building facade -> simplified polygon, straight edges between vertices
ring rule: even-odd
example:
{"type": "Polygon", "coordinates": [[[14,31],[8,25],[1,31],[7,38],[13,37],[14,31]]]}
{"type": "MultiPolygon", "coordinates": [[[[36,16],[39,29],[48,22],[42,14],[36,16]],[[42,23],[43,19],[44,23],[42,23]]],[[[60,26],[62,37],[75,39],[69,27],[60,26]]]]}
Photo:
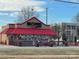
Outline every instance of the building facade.
{"type": "Polygon", "coordinates": [[[79,36],[78,38],[79,34],[79,24],[75,23],[62,23],[62,33],[65,33],[66,37],[67,37],[68,41],[75,41],[74,37],[75,38],[76,36],[78,40],[79,36]]]}
{"type": "Polygon", "coordinates": [[[48,42],[52,41],[52,39],[56,37],[57,33],[53,30],[52,29],[50,26],[45,24],[39,20],[35,17],[31,17],[33,18],[28,19],[24,22],[23,23],[9,24],[5,26],[2,27],[3,30],[0,34],[0,43],[10,45],[24,46],[32,46],[38,44],[38,43],[42,45],[44,42],[48,42]]]}
{"type": "MultiPolygon", "coordinates": [[[[69,42],[73,42],[74,45],[74,42],[77,42],[79,41],[79,24],[77,23],[62,23],[61,26],[61,31],[62,34],[61,34],[62,36],[64,35],[62,35],[63,34],[64,34],[66,38],[66,41],[69,42]]],[[[78,44],[79,43],[77,43],[77,44],[78,44]]]]}

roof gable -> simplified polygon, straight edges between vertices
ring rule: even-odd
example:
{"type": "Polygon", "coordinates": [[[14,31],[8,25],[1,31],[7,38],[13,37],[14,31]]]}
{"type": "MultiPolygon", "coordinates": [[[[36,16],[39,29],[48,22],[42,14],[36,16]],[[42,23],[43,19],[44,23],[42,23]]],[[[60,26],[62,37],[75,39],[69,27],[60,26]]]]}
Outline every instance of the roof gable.
{"type": "Polygon", "coordinates": [[[39,20],[35,17],[33,17],[29,19],[28,18],[27,22],[33,22],[42,23],[45,24],[43,22],[39,20]]]}
{"type": "Polygon", "coordinates": [[[47,25],[35,17],[30,17],[32,18],[26,19],[26,21],[22,23],[17,23],[19,24],[23,24],[27,22],[34,22],[41,23],[45,25],[47,25]]]}

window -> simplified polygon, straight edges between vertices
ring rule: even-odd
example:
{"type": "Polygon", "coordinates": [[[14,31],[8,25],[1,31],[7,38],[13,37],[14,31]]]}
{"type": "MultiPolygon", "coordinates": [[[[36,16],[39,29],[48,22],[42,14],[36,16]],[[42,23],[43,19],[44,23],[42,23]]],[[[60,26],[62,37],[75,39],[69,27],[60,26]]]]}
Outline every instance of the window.
{"type": "Polygon", "coordinates": [[[67,29],[71,29],[71,26],[69,25],[67,25],[67,29]]]}
{"type": "Polygon", "coordinates": [[[41,27],[41,23],[36,23],[33,25],[36,25],[36,27],[41,27]]]}
{"type": "Polygon", "coordinates": [[[71,31],[66,31],[66,35],[71,35],[71,31]]]}
{"type": "Polygon", "coordinates": [[[75,29],[77,27],[73,26],[72,25],[72,29],[75,29]]]}
{"type": "Polygon", "coordinates": [[[27,25],[30,26],[33,24],[29,22],[28,23],[27,21],[27,25]]]}
{"type": "Polygon", "coordinates": [[[79,35],[79,29],[77,29],[77,35],[79,35]]]}
{"type": "Polygon", "coordinates": [[[71,37],[67,37],[67,41],[72,42],[73,42],[73,38],[71,37]]]}
{"type": "Polygon", "coordinates": [[[27,25],[35,28],[40,28],[42,26],[41,23],[37,23],[31,22],[27,22],[27,25]]]}

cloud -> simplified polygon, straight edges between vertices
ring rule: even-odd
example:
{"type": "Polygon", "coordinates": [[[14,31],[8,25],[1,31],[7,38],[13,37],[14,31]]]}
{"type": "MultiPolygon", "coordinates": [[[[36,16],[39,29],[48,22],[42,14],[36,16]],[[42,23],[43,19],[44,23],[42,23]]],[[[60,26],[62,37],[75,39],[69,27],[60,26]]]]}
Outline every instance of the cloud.
{"type": "Polygon", "coordinates": [[[18,16],[18,12],[14,12],[9,14],[8,15],[12,17],[17,17],[18,16]]]}
{"type": "Polygon", "coordinates": [[[45,11],[45,9],[40,7],[34,7],[34,10],[38,12],[45,11]]]}
{"type": "MultiPolygon", "coordinates": [[[[9,11],[19,11],[24,7],[34,7],[34,10],[38,12],[44,11],[46,9],[41,8],[41,6],[46,4],[47,3],[43,1],[31,0],[0,0],[0,11],[6,11],[6,10],[9,11]]],[[[6,17],[6,15],[10,16],[15,17],[17,16],[17,12],[7,13],[9,12],[3,12],[5,13],[1,12],[0,13],[0,15],[5,15],[6,17]]]]}
{"type": "MultiPolygon", "coordinates": [[[[19,10],[23,7],[32,6],[37,7],[45,4],[45,2],[43,1],[31,0],[0,0],[0,10],[5,10],[3,11],[7,10],[11,10],[9,11],[14,10],[19,10]]],[[[41,11],[41,8],[40,9],[41,11]]]]}
{"type": "Polygon", "coordinates": [[[5,16],[9,14],[7,13],[0,13],[0,15],[4,15],[5,16]]]}
{"type": "Polygon", "coordinates": [[[4,19],[5,20],[0,20],[0,23],[6,23],[4,24],[13,23],[13,21],[8,20],[10,21],[8,21],[4,19]]]}

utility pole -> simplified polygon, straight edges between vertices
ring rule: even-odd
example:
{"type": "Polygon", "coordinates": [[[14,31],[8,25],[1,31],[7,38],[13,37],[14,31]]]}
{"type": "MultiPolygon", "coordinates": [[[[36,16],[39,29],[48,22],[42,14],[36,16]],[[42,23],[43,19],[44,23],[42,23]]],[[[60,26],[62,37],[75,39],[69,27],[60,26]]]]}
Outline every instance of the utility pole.
{"type": "Polygon", "coordinates": [[[29,10],[30,12],[30,8],[28,6],[27,10],[28,8],[28,20],[30,16],[29,10]]]}
{"type": "Polygon", "coordinates": [[[34,16],[34,8],[32,6],[31,10],[32,10],[31,16],[34,16]]]}
{"type": "Polygon", "coordinates": [[[46,8],[46,24],[48,24],[48,8],[46,8]]]}

